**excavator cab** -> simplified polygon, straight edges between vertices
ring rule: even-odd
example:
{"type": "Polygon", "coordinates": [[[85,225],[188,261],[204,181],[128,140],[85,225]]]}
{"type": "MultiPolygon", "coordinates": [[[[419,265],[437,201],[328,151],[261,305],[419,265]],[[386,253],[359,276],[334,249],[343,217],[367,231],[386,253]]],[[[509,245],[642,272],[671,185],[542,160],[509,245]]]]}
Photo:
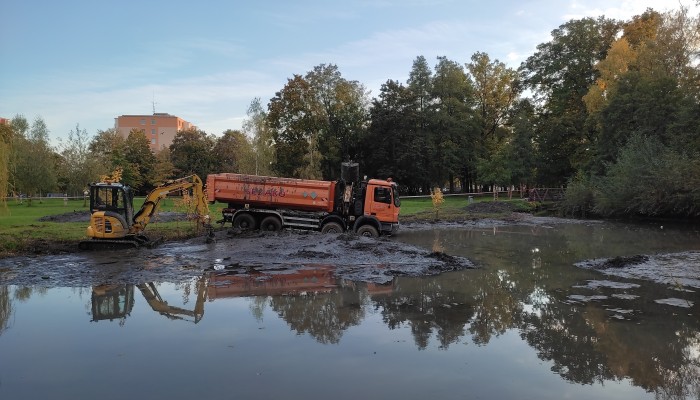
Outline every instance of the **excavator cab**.
{"type": "MultiPolygon", "coordinates": [[[[87,236],[91,238],[114,240],[126,238],[134,222],[133,194],[129,186],[113,182],[101,182],[90,185],[90,200],[91,220],[87,230],[87,236]]],[[[80,247],[84,249],[89,249],[98,245],[107,245],[109,242],[97,243],[90,241],[82,241],[80,247]]],[[[116,245],[123,245],[129,247],[137,247],[140,243],[133,241],[120,241],[110,243],[116,245]]]]}
{"type": "Polygon", "coordinates": [[[133,192],[129,186],[118,183],[96,183],[90,185],[90,205],[91,213],[102,211],[107,212],[117,213],[125,220],[128,226],[133,220],[134,211],[133,208],[133,192]]]}

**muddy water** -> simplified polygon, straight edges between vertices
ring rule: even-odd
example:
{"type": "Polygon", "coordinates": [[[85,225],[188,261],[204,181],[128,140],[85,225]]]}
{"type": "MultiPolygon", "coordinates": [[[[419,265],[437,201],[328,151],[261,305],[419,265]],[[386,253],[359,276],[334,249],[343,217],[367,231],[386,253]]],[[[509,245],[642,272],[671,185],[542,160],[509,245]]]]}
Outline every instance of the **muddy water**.
{"type": "Polygon", "coordinates": [[[260,272],[217,271],[174,282],[97,285],[85,287],[0,286],[0,399],[152,398],[185,399],[257,398],[264,399],[355,399],[360,398],[433,399],[692,399],[700,396],[700,290],[692,279],[657,280],[672,257],[674,271],[700,275],[700,236],[694,228],[603,223],[539,224],[524,226],[487,226],[405,230],[392,240],[467,258],[480,267],[421,278],[397,277],[387,284],[369,283],[337,278],[333,266],[322,264],[260,272]],[[647,271],[655,265],[659,272],[635,277],[577,263],[583,261],[648,254],[647,271]]]}

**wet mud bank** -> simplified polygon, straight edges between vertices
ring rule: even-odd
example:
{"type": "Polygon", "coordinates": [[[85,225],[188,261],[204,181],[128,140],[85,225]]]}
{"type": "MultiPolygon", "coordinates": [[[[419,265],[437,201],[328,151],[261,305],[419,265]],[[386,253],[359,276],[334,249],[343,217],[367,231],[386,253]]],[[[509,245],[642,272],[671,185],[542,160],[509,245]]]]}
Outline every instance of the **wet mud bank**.
{"type": "Polygon", "coordinates": [[[385,238],[373,239],[350,234],[326,235],[314,232],[287,232],[271,233],[222,231],[216,232],[216,241],[208,243],[201,237],[179,242],[170,242],[153,249],[138,249],[103,251],[87,251],[60,255],[16,257],[0,260],[0,285],[42,286],[47,287],[84,286],[102,284],[133,284],[155,281],[179,282],[207,274],[229,273],[257,271],[264,272],[314,267],[332,267],[335,276],[342,279],[375,283],[387,283],[397,276],[425,276],[475,267],[469,259],[432,252],[385,238]]]}
{"type": "Polygon", "coordinates": [[[592,280],[582,285],[573,287],[566,301],[573,304],[582,304],[594,302],[604,304],[613,319],[634,320],[640,312],[640,305],[646,303],[646,307],[661,313],[665,312],[662,306],[671,306],[692,316],[700,311],[700,302],[697,294],[700,289],[700,252],[694,251],[648,255],[643,254],[581,261],[574,265],[580,268],[595,271],[604,275],[606,279],[592,280]]]}

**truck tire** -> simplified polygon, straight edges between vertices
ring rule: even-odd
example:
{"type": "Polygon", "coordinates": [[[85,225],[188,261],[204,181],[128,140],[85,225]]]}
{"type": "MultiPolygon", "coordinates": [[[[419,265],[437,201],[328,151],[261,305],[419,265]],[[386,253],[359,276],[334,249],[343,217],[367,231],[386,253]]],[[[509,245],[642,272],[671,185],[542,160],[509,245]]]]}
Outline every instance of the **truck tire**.
{"type": "Polygon", "coordinates": [[[339,234],[344,232],[343,228],[341,224],[337,222],[329,222],[325,224],[324,224],[321,230],[321,233],[326,234],[339,234]]]}
{"type": "Polygon", "coordinates": [[[247,213],[240,213],[234,218],[233,223],[233,227],[243,230],[251,230],[256,229],[256,223],[255,219],[251,214],[247,213]]]}
{"type": "Polygon", "coordinates": [[[280,231],[282,228],[282,223],[278,217],[272,215],[265,217],[262,221],[259,228],[263,231],[274,232],[280,231]]]}
{"type": "Polygon", "coordinates": [[[379,236],[378,230],[373,226],[371,225],[363,225],[357,229],[357,234],[360,236],[370,237],[374,237],[375,238],[379,236]]]}

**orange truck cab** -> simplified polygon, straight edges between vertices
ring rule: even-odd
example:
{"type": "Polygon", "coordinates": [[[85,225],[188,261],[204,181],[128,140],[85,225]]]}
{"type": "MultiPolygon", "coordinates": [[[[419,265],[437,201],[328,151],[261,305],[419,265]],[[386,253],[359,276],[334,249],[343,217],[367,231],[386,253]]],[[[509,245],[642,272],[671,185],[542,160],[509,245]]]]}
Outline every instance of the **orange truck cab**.
{"type": "Polygon", "coordinates": [[[376,219],[379,225],[379,232],[386,234],[397,233],[399,226],[400,200],[398,193],[397,185],[390,180],[370,179],[367,183],[364,201],[364,211],[362,216],[357,219],[361,224],[363,219],[372,218],[376,219]]]}

